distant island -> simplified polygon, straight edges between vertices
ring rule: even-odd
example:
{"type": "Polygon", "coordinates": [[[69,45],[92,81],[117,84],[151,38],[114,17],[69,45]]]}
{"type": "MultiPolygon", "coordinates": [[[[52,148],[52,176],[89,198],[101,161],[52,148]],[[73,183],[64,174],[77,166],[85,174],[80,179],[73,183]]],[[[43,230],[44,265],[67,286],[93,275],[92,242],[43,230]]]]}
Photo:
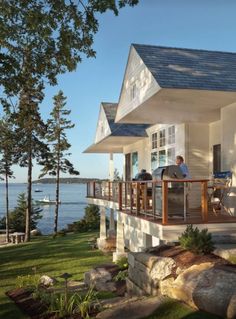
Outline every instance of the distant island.
{"type": "MultiPolygon", "coordinates": [[[[73,184],[77,183],[82,184],[93,181],[99,181],[99,179],[93,178],[82,178],[74,177],[76,178],[71,178],[67,177],[69,178],[60,178],[60,183],[69,184],[73,184]]],[[[56,178],[41,178],[43,179],[36,180],[31,183],[35,184],[52,184],[56,183],[56,178]]]]}

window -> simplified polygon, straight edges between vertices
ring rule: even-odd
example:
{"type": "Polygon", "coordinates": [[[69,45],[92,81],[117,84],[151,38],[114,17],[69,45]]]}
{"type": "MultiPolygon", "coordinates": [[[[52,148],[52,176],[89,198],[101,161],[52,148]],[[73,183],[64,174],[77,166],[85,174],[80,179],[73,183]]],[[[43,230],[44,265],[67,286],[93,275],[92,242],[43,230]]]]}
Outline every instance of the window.
{"type": "Polygon", "coordinates": [[[130,99],[133,100],[136,96],[137,90],[136,83],[132,83],[131,85],[130,92],[130,99]]]}
{"type": "Polygon", "coordinates": [[[132,178],[134,178],[138,173],[138,152],[134,152],[133,154],[132,152],[132,160],[131,158],[132,164],[132,178]]]}
{"type": "Polygon", "coordinates": [[[168,130],[168,144],[174,144],[175,142],[175,126],[173,125],[169,127],[168,130]]]}
{"type": "Polygon", "coordinates": [[[167,151],[167,157],[168,165],[174,165],[175,163],[175,149],[173,146],[171,149],[170,147],[167,151]]]}
{"type": "Polygon", "coordinates": [[[153,133],[155,134],[152,134],[152,149],[156,149],[157,147],[157,133],[153,133]]]}
{"type": "Polygon", "coordinates": [[[165,137],[165,129],[163,129],[159,131],[160,141],[160,147],[166,146],[164,145],[166,144],[165,137]]]}
{"type": "Polygon", "coordinates": [[[151,155],[151,171],[153,172],[158,166],[158,159],[157,152],[152,152],[151,155]]]}
{"type": "Polygon", "coordinates": [[[166,150],[163,150],[159,151],[159,166],[165,166],[166,164],[166,150]]]}

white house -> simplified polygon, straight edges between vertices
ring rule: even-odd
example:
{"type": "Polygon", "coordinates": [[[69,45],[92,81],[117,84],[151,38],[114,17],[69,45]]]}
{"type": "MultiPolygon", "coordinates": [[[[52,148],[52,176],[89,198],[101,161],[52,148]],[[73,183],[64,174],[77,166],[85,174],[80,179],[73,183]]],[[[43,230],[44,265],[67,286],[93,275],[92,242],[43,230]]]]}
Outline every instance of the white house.
{"type": "MultiPolygon", "coordinates": [[[[236,229],[236,122],[236,53],[164,47],[134,44],[131,46],[118,104],[110,103],[102,103],[100,111],[95,141],[85,152],[96,153],[110,153],[110,179],[112,180],[112,163],[113,153],[124,153],[124,175],[126,183],[122,185],[109,183],[108,196],[96,195],[96,190],[99,186],[95,184],[89,188],[88,201],[117,211],[117,254],[124,253],[124,246],[133,251],[138,251],[148,246],[156,244],[159,240],[176,240],[188,223],[198,224],[199,228],[208,228],[216,237],[233,233],[236,229]],[[145,193],[145,200],[149,200],[148,206],[140,208],[139,201],[144,202],[140,197],[138,189],[142,186],[137,184],[133,186],[132,178],[143,168],[151,173],[156,167],[174,164],[176,155],[182,155],[190,170],[192,181],[189,196],[190,205],[184,220],[180,220],[168,218],[160,220],[156,215],[156,205],[154,196],[155,186],[149,184],[146,188],[152,188],[153,192],[150,199],[145,193]],[[216,171],[232,171],[232,186],[230,194],[225,200],[228,210],[222,212],[216,216],[208,209],[207,200],[207,181],[216,171]]],[[[168,205],[168,195],[162,193],[162,210],[168,205]]],[[[101,237],[106,238],[106,231],[103,224],[101,237]]],[[[100,216],[104,219],[105,209],[100,216]]]]}

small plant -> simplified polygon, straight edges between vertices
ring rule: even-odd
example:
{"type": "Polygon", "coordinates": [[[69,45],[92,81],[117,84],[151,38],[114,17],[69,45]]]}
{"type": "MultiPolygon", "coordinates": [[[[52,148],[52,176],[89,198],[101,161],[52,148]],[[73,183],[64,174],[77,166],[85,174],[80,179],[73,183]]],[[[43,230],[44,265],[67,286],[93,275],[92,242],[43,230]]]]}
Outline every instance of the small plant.
{"type": "Polygon", "coordinates": [[[116,263],[120,269],[121,270],[129,269],[128,268],[128,261],[127,257],[124,256],[124,257],[119,258],[116,262],[116,263]]]}
{"type": "Polygon", "coordinates": [[[36,290],[38,288],[40,281],[40,275],[36,274],[32,274],[34,275],[17,276],[16,281],[16,287],[19,288],[26,288],[32,290],[36,290]]]}
{"type": "Polygon", "coordinates": [[[192,225],[188,225],[186,229],[183,234],[179,237],[180,246],[185,249],[197,254],[206,254],[210,253],[214,250],[214,246],[212,240],[211,234],[209,232],[208,234],[208,229],[204,229],[200,231],[197,227],[195,228],[194,229],[192,225]]]}
{"type": "Polygon", "coordinates": [[[126,269],[127,270],[119,271],[119,273],[115,276],[114,280],[115,278],[115,281],[122,281],[126,279],[127,276],[128,278],[128,270],[126,269]]]}
{"type": "Polygon", "coordinates": [[[74,314],[75,312],[76,307],[79,301],[78,300],[78,295],[75,293],[72,295],[66,300],[66,296],[63,294],[52,294],[50,295],[49,304],[49,309],[48,309],[50,313],[53,313],[57,316],[55,317],[63,318],[66,316],[70,316],[74,314]]]}
{"type": "Polygon", "coordinates": [[[89,314],[91,311],[92,305],[94,305],[96,300],[97,304],[98,304],[97,293],[91,288],[90,288],[87,293],[87,294],[83,296],[79,295],[79,302],[77,308],[78,313],[80,314],[83,319],[88,319],[89,317],[90,319],[89,314]]]}

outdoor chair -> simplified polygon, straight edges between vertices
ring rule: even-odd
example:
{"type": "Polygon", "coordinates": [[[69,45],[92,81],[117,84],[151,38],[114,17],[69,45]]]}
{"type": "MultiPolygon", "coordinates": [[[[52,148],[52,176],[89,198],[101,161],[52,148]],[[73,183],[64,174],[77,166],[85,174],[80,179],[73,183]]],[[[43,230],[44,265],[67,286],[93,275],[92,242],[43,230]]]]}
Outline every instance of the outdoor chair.
{"type": "Polygon", "coordinates": [[[224,172],[218,172],[214,174],[211,183],[208,187],[209,193],[208,191],[209,197],[209,205],[211,206],[214,213],[216,215],[224,211],[225,212],[229,214],[231,214],[231,210],[225,204],[226,199],[229,195],[231,190],[232,182],[232,174],[229,170],[224,172]]]}

